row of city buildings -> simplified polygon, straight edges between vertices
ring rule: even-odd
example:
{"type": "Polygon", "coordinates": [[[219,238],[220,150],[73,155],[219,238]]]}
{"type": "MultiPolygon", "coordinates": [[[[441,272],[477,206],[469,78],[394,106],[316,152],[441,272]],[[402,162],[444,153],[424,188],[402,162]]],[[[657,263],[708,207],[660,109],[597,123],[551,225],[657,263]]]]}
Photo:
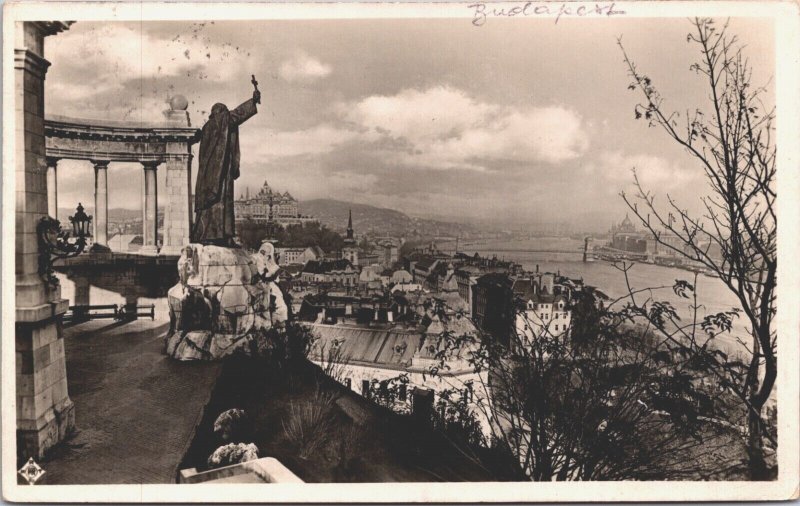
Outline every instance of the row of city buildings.
{"type": "MultiPolygon", "coordinates": [[[[573,292],[582,288],[581,280],[571,280],[554,273],[527,272],[517,263],[462,253],[446,254],[431,244],[416,249],[387,265],[379,263],[366,264],[343,250],[339,258],[313,258],[308,254],[303,266],[282,264],[284,289],[290,296],[294,317],[308,327],[316,338],[310,358],[322,367],[335,363],[336,379],[357,393],[369,397],[382,396],[394,382],[402,386],[402,393],[391,397],[390,407],[399,412],[416,411],[421,403],[426,409],[439,405],[445,395],[452,401],[462,395],[472,404],[487,403],[491,397],[487,373],[469,359],[487,338],[506,346],[527,342],[545,335],[552,337],[567,336],[571,325],[573,292]]],[[[350,222],[345,247],[358,250],[350,222]]],[[[482,429],[489,435],[491,420],[479,417],[482,429]]],[[[486,413],[487,409],[476,409],[475,413],[486,413]]]]}
{"type": "MultiPolygon", "coordinates": [[[[656,238],[651,230],[641,230],[636,227],[627,214],[619,224],[612,224],[609,233],[609,240],[606,249],[611,254],[620,253],[634,256],[652,262],[671,264],[680,264],[691,266],[691,262],[686,259],[686,254],[692,255],[693,251],[687,249],[685,241],[675,234],[668,230],[662,231],[656,238]]],[[[703,248],[710,257],[721,260],[722,254],[719,245],[710,242],[707,248],[703,248]]],[[[668,218],[672,224],[672,214],[668,218]]]]}
{"type": "MultiPolygon", "coordinates": [[[[288,191],[280,192],[273,189],[265,180],[262,187],[251,196],[249,186],[234,202],[234,209],[237,225],[247,221],[263,224],[273,223],[285,227],[291,225],[300,225],[310,222],[318,222],[315,217],[300,214],[299,203],[288,191]]],[[[111,234],[108,245],[111,250],[117,252],[136,252],[140,249],[143,242],[142,235],[142,217],[129,217],[110,222],[109,227],[111,234]]],[[[163,212],[158,212],[158,243],[163,233],[163,212]]],[[[286,257],[293,257],[299,253],[291,252],[286,257]]],[[[293,258],[294,263],[303,259],[293,258]]]]}

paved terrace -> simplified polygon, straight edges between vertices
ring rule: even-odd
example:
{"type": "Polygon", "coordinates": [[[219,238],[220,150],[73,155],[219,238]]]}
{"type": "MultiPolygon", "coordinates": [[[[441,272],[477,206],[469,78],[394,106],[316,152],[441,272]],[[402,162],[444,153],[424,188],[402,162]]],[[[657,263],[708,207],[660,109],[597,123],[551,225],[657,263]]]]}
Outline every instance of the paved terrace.
{"type": "Polygon", "coordinates": [[[94,321],[68,328],[64,330],[69,394],[75,404],[77,434],[53,451],[41,465],[46,471],[44,484],[106,484],[175,483],[176,469],[184,454],[220,371],[220,363],[180,363],[169,360],[161,354],[162,338],[168,327],[165,322],[139,321],[127,323],[110,323],[106,321],[94,321]]]}

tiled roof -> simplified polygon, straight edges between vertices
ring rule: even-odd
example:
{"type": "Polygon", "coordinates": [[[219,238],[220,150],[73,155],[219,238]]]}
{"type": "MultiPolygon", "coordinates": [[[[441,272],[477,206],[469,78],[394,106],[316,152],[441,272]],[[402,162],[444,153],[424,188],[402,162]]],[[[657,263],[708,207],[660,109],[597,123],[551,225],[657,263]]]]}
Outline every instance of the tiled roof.
{"type": "Polygon", "coordinates": [[[446,306],[446,307],[455,311],[469,311],[469,306],[466,301],[462,298],[458,292],[450,292],[445,292],[437,293],[435,297],[442,300],[446,306]]]}
{"type": "Polygon", "coordinates": [[[398,328],[381,329],[342,325],[309,324],[308,326],[317,339],[310,353],[312,359],[318,360],[328,358],[321,355],[323,350],[330,350],[337,342],[342,348],[342,358],[347,360],[351,363],[368,363],[383,367],[398,368],[404,368],[410,365],[412,357],[419,347],[422,339],[422,334],[414,331],[398,328]]]}
{"type": "Polygon", "coordinates": [[[508,275],[504,273],[500,272],[491,272],[493,273],[488,273],[478,278],[478,284],[497,284],[510,287],[512,286],[512,282],[508,275]]]}
{"type": "Polygon", "coordinates": [[[432,320],[428,326],[426,330],[426,334],[439,335],[444,333],[445,329],[444,325],[438,316],[434,316],[432,320]]]}
{"type": "Polygon", "coordinates": [[[438,262],[438,260],[432,257],[427,256],[422,258],[416,262],[415,267],[418,268],[428,270],[438,262]]]}
{"type": "Polygon", "coordinates": [[[392,282],[412,282],[413,278],[410,273],[403,269],[395,271],[392,275],[392,282]]]}
{"type": "Polygon", "coordinates": [[[343,271],[349,267],[352,268],[352,265],[348,259],[341,259],[337,260],[309,260],[305,265],[302,272],[317,274],[327,273],[333,271],[343,271]]]}
{"type": "Polygon", "coordinates": [[[561,294],[534,294],[533,296],[525,297],[521,297],[526,303],[529,299],[536,303],[552,304],[553,303],[560,300],[565,301],[567,300],[566,297],[561,294]]]}
{"type": "Polygon", "coordinates": [[[281,269],[287,272],[292,275],[295,275],[300,273],[303,269],[303,265],[295,264],[288,264],[290,265],[281,266],[281,269]]]}
{"type": "Polygon", "coordinates": [[[531,279],[527,278],[523,278],[515,280],[512,289],[514,294],[527,300],[528,299],[536,297],[535,281],[531,279]]]}
{"type": "Polygon", "coordinates": [[[460,336],[466,334],[477,335],[477,329],[470,319],[464,316],[452,316],[446,319],[445,324],[447,330],[452,332],[456,336],[460,336]]]}

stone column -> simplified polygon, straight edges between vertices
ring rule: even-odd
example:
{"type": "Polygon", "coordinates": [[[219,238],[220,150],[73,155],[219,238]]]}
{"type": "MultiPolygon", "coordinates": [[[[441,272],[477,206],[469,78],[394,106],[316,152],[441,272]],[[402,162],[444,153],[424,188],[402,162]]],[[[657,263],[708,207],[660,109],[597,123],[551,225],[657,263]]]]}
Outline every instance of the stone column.
{"type": "MultiPolygon", "coordinates": [[[[191,204],[191,169],[192,157],[191,153],[171,155],[166,162],[166,195],[164,224],[162,254],[180,254],[182,248],[190,243],[190,236],[192,223],[191,204]]],[[[187,152],[189,148],[184,144],[182,148],[187,152]]]]}
{"type": "Polygon", "coordinates": [[[58,159],[53,157],[46,157],[47,167],[47,188],[48,210],[48,215],[58,220],[57,178],[57,167],[58,159]]]}
{"type": "Polygon", "coordinates": [[[91,250],[94,252],[102,252],[109,251],[108,244],[108,204],[107,181],[107,172],[109,161],[99,161],[93,160],[95,175],[95,208],[93,220],[94,228],[93,234],[94,242],[91,250]]]}
{"type": "MultiPolygon", "coordinates": [[[[79,271],[71,277],[74,284],[74,294],[72,304],[74,306],[86,306],[90,305],[91,299],[90,300],[91,288],[88,273],[79,271]]],[[[77,308],[73,310],[73,322],[80,322],[85,320],[88,312],[86,308],[77,308]]]]}
{"type": "Polygon", "coordinates": [[[143,192],[144,196],[143,213],[143,245],[140,251],[143,254],[154,255],[158,254],[157,241],[157,167],[161,161],[148,161],[142,163],[144,170],[143,192]]]}
{"type": "Polygon", "coordinates": [[[162,254],[172,254],[179,255],[183,246],[188,245],[190,241],[193,214],[192,209],[191,166],[192,161],[191,146],[197,140],[199,131],[191,129],[191,124],[188,112],[188,101],[183,95],[175,95],[169,100],[170,108],[163,113],[167,124],[172,129],[173,141],[166,143],[166,194],[162,254]]]}
{"type": "Polygon", "coordinates": [[[64,438],[74,427],[74,406],[68,395],[64,347],[61,331],[61,319],[69,302],[61,298],[60,287],[45,282],[38,271],[39,252],[36,229],[39,222],[48,212],[44,125],[44,77],[49,64],[44,58],[44,37],[68,28],[67,24],[59,22],[17,22],[14,26],[14,82],[15,122],[13,155],[16,185],[15,288],[16,424],[18,458],[24,459],[28,457],[41,458],[44,452],[64,438]]]}

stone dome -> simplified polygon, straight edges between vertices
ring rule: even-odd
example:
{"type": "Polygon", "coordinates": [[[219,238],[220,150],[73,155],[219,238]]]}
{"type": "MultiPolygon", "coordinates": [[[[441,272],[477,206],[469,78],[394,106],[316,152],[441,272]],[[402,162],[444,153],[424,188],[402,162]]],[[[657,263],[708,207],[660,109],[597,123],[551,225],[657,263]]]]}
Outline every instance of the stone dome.
{"type": "Polygon", "coordinates": [[[186,97],[180,94],[174,96],[170,98],[169,103],[171,110],[179,111],[183,111],[187,110],[188,106],[188,101],[186,97]]]}

